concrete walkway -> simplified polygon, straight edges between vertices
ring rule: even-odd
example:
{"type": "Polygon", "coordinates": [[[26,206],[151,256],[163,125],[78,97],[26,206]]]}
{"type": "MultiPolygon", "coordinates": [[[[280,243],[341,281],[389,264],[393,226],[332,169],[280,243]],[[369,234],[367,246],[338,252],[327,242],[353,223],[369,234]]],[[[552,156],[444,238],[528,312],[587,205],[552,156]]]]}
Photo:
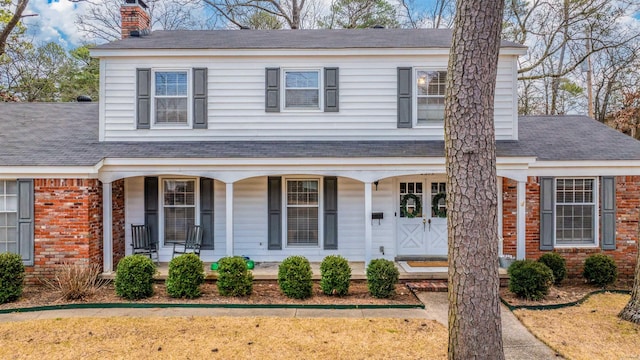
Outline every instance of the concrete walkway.
{"type": "MultiPolygon", "coordinates": [[[[506,360],[558,359],[562,358],[542,342],[533,336],[515,316],[509,309],[502,305],[501,311],[503,336],[503,344],[506,360]]],[[[448,326],[448,301],[446,292],[419,292],[418,297],[425,305],[426,318],[438,321],[446,327],[448,326]]]]}
{"type": "MultiPolygon", "coordinates": [[[[10,322],[45,319],[91,317],[162,317],[203,316],[220,317],[224,316],[237,317],[289,317],[317,318],[326,317],[357,318],[370,318],[374,317],[389,318],[398,318],[429,319],[437,321],[447,327],[448,311],[447,292],[419,292],[418,297],[425,305],[427,309],[357,309],[337,310],[315,309],[283,309],[271,308],[267,309],[253,308],[119,308],[53,310],[18,313],[0,314],[0,322],[10,322]]],[[[503,340],[506,359],[510,360],[529,359],[558,359],[555,353],[530,333],[504,305],[502,311],[503,340]]]]}

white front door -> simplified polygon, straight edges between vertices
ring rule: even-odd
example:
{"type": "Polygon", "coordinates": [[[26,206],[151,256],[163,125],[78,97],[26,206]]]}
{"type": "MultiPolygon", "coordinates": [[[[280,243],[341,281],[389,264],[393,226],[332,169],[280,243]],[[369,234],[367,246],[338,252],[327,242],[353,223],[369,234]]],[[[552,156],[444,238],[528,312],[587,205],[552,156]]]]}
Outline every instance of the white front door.
{"type": "Polygon", "coordinates": [[[444,179],[427,179],[423,177],[401,178],[397,188],[399,196],[397,224],[398,256],[447,256],[447,227],[445,201],[443,197],[445,190],[444,179]],[[435,200],[439,204],[431,206],[435,200]]]}

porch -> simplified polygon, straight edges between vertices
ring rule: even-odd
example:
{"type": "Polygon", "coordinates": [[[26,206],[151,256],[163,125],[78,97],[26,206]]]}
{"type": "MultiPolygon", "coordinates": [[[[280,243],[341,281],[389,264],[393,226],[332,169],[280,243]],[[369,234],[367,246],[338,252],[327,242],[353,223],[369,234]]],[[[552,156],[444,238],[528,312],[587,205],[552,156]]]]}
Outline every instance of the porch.
{"type": "MultiPolygon", "coordinates": [[[[399,271],[401,282],[413,280],[447,280],[448,275],[446,268],[436,267],[415,267],[408,269],[405,261],[397,261],[395,264],[399,271]]],[[[254,279],[260,281],[277,280],[279,262],[257,262],[252,272],[254,279]]],[[[352,271],[351,280],[366,280],[366,269],[365,262],[349,262],[352,271]]],[[[162,262],[158,264],[155,280],[165,280],[168,275],[168,262],[162,262]]],[[[211,270],[211,262],[205,262],[204,267],[207,280],[215,280],[217,276],[217,272],[211,270]]],[[[314,280],[320,280],[320,262],[311,262],[311,266],[314,280]]],[[[506,269],[500,267],[499,274],[501,279],[506,279],[508,278],[506,269]]],[[[115,279],[115,273],[103,274],[104,278],[111,279],[115,279]]]]}

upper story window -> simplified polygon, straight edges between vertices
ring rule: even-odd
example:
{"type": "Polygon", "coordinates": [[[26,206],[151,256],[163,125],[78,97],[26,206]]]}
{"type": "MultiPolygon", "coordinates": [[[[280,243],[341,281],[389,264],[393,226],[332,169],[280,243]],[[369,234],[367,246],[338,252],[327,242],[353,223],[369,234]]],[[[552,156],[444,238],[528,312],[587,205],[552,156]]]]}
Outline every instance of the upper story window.
{"type": "Polygon", "coordinates": [[[155,124],[188,125],[188,120],[189,97],[188,90],[188,71],[156,71],[154,74],[154,88],[155,124]]]}
{"type": "Polygon", "coordinates": [[[581,245],[596,245],[596,218],[597,183],[595,178],[558,178],[556,181],[555,202],[556,210],[555,222],[556,220],[556,245],[564,246],[581,245]]]}
{"type": "Polygon", "coordinates": [[[320,109],[320,70],[284,70],[284,105],[285,109],[320,109]]]}
{"type": "Polygon", "coordinates": [[[441,124],[444,119],[444,104],[445,94],[446,76],[447,72],[443,71],[425,70],[419,69],[415,71],[416,83],[417,125],[441,124]]]}

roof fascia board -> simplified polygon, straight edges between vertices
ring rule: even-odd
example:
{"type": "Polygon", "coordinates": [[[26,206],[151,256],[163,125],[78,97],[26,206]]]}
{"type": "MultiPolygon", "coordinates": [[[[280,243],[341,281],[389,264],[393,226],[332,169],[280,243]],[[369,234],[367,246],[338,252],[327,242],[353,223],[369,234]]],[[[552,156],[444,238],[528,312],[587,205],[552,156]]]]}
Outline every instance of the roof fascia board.
{"type": "Polygon", "coordinates": [[[629,176],[636,175],[640,175],[640,160],[584,160],[582,161],[538,161],[530,167],[528,171],[530,176],[619,176],[624,175],[629,176]]]}

